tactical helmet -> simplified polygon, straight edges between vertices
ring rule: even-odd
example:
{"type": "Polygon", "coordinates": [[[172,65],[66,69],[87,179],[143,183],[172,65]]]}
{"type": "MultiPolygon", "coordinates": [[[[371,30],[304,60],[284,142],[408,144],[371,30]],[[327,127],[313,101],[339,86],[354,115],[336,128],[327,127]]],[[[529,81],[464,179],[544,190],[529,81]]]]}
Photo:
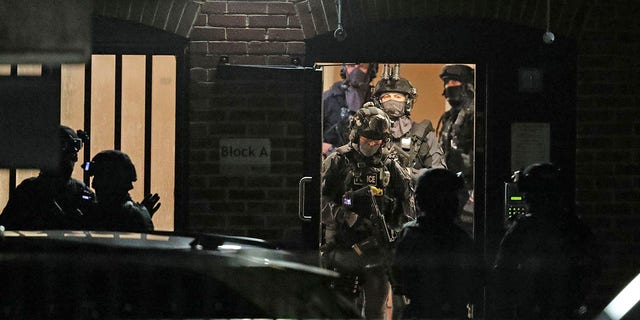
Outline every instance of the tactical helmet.
{"type": "Polygon", "coordinates": [[[466,65],[456,64],[446,64],[442,69],[439,76],[445,83],[449,80],[455,80],[473,85],[474,83],[474,69],[466,65]]]}
{"type": "Polygon", "coordinates": [[[437,214],[444,214],[449,216],[439,217],[430,217],[438,219],[453,219],[457,210],[459,204],[458,199],[458,192],[464,189],[464,179],[461,174],[442,168],[432,168],[427,170],[418,177],[415,192],[416,203],[419,209],[426,213],[437,214]]]}
{"type": "Polygon", "coordinates": [[[522,170],[515,171],[512,177],[512,181],[516,183],[518,187],[518,191],[528,193],[528,192],[541,193],[558,193],[560,190],[560,170],[551,163],[547,162],[535,163],[522,170]]]}
{"type": "Polygon", "coordinates": [[[418,178],[416,189],[416,194],[420,194],[431,195],[437,193],[457,192],[459,190],[464,188],[464,179],[460,173],[455,173],[447,169],[441,168],[431,168],[422,173],[418,178]]]}
{"type": "Polygon", "coordinates": [[[382,77],[376,84],[373,90],[373,98],[379,106],[383,105],[379,98],[385,93],[390,92],[398,92],[403,94],[406,96],[405,107],[405,115],[409,115],[417,96],[417,90],[408,80],[399,76],[399,64],[395,65],[393,70],[390,70],[390,66],[385,64],[382,77]]]}
{"type": "Polygon", "coordinates": [[[91,176],[101,175],[102,176],[107,175],[111,176],[118,175],[113,178],[122,179],[121,181],[133,182],[137,180],[137,177],[135,167],[128,155],[118,150],[104,150],[95,155],[91,161],[83,164],[83,169],[91,176]]]}
{"type": "Polygon", "coordinates": [[[368,102],[352,116],[349,123],[350,133],[349,137],[352,142],[358,143],[359,137],[363,137],[374,140],[387,140],[390,134],[391,123],[389,118],[384,111],[376,107],[370,102],[368,102]]]}

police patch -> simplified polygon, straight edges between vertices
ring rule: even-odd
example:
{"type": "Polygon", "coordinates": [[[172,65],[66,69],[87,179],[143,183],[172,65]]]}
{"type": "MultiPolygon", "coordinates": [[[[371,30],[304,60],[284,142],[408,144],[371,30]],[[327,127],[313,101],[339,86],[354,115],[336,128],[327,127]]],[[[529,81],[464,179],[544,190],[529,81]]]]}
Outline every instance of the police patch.
{"type": "Polygon", "coordinates": [[[359,185],[372,185],[376,186],[377,185],[377,181],[378,179],[376,174],[368,174],[364,176],[362,176],[354,177],[354,184],[359,185]]]}

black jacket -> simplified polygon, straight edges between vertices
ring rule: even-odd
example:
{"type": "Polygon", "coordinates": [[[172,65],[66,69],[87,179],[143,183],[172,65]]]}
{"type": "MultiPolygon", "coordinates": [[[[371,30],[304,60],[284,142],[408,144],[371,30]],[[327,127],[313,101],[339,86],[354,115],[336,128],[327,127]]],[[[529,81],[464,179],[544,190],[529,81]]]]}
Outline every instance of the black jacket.
{"type": "Polygon", "coordinates": [[[139,203],[133,202],[129,196],[121,201],[108,202],[104,203],[99,201],[90,212],[90,220],[88,228],[95,230],[134,232],[145,232],[154,230],[153,222],[147,209],[139,203]]]}
{"type": "Polygon", "coordinates": [[[480,266],[480,262],[473,253],[473,244],[471,238],[459,227],[452,222],[446,223],[431,221],[422,216],[404,226],[397,242],[392,267],[394,293],[405,296],[411,300],[402,312],[402,318],[435,318],[462,319],[466,318],[467,310],[466,305],[471,302],[476,280],[475,275],[480,266]]]}
{"type": "Polygon", "coordinates": [[[558,216],[549,216],[527,215],[518,217],[502,239],[494,267],[496,296],[494,304],[498,316],[514,318],[529,319],[573,318],[578,316],[577,309],[582,305],[593,282],[600,273],[600,261],[594,235],[586,225],[574,214],[567,212],[557,212],[558,216]]]}
{"type": "Polygon", "coordinates": [[[60,183],[56,178],[41,174],[39,176],[26,179],[18,185],[0,216],[0,224],[8,229],[21,230],[66,229],[78,229],[83,227],[86,215],[95,200],[95,194],[81,181],[73,179],[60,183]]]}
{"type": "Polygon", "coordinates": [[[323,141],[331,144],[336,147],[342,146],[348,142],[348,132],[349,108],[346,102],[345,93],[345,89],[342,88],[342,81],[338,81],[327,91],[323,93],[323,141]]]}

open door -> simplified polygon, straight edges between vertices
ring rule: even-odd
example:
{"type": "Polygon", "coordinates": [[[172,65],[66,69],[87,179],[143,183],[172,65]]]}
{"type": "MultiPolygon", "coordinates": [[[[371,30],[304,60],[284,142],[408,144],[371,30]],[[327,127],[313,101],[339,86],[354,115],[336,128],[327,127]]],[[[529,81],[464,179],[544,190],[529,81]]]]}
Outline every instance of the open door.
{"type": "MultiPolygon", "coordinates": [[[[474,237],[476,253],[483,256],[487,268],[491,268],[500,239],[504,232],[504,183],[511,173],[525,162],[549,160],[561,167],[566,175],[567,204],[573,206],[575,182],[575,169],[576,52],[575,39],[559,37],[550,45],[542,41],[543,30],[489,20],[468,18],[432,17],[381,22],[371,25],[357,25],[348,28],[349,37],[342,41],[335,40],[330,32],[306,41],[307,55],[304,61],[367,61],[409,63],[475,63],[476,85],[474,171],[474,237]]],[[[477,292],[475,317],[491,317],[485,303],[490,303],[490,293],[477,292]]],[[[432,99],[424,94],[418,99],[432,99]]]]}
{"type": "MultiPolygon", "coordinates": [[[[265,212],[248,212],[252,216],[263,215],[267,230],[282,234],[281,239],[285,247],[313,252],[318,249],[319,233],[320,188],[321,144],[321,106],[322,74],[314,69],[291,66],[253,66],[221,64],[217,70],[216,94],[221,97],[242,96],[242,100],[230,101],[223,99],[219,103],[229,103],[229,113],[219,115],[234,123],[242,123],[243,127],[220,133],[219,159],[221,176],[235,179],[241,186],[230,186],[236,188],[244,186],[248,189],[255,189],[257,184],[264,182],[264,187],[258,186],[259,197],[264,195],[264,199],[248,199],[250,208],[265,208],[265,212]]],[[[255,235],[270,240],[278,238],[273,234],[255,235]]]]}

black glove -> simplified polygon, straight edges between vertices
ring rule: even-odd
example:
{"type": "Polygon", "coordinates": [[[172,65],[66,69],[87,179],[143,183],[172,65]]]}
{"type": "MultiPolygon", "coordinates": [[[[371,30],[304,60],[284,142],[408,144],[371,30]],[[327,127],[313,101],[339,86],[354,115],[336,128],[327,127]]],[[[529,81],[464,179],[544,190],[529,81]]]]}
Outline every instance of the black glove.
{"type": "Polygon", "coordinates": [[[367,218],[371,215],[372,211],[372,207],[371,186],[366,186],[353,191],[349,191],[344,194],[343,199],[343,203],[347,209],[356,213],[362,217],[367,218]]]}

